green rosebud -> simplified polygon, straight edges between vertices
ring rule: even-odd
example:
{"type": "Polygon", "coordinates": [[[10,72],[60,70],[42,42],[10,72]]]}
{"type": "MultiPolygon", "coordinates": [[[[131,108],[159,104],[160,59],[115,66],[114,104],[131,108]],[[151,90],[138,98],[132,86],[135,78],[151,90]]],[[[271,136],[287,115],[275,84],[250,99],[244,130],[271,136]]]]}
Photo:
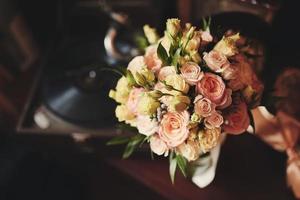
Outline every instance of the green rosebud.
{"type": "Polygon", "coordinates": [[[193,113],[191,117],[191,121],[194,123],[200,123],[202,118],[197,114],[195,113],[193,113]]]}
{"type": "Polygon", "coordinates": [[[155,80],[155,76],[153,72],[150,70],[146,68],[145,68],[140,71],[142,72],[140,72],[143,77],[144,75],[145,80],[148,82],[153,82],[155,80]]]}
{"type": "Polygon", "coordinates": [[[170,109],[175,111],[179,111],[178,112],[186,110],[189,106],[191,102],[189,98],[189,97],[181,95],[177,96],[174,96],[171,101],[170,105],[170,109]]]}
{"type": "Polygon", "coordinates": [[[199,53],[197,52],[199,51],[194,51],[190,53],[191,60],[196,63],[200,63],[201,61],[201,57],[199,53]]]}
{"type": "Polygon", "coordinates": [[[186,34],[186,38],[189,40],[193,38],[196,27],[194,26],[192,26],[192,28],[191,26],[186,34]]]}
{"type": "Polygon", "coordinates": [[[164,94],[160,91],[158,90],[154,90],[152,91],[147,93],[149,96],[155,99],[158,99],[162,97],[163,95],[164,94]]]}
{"type": "Polygon", "coordinates": [[[137,72],[136,72],[134,76],[136,83],[141,86],[144,87],[147,85],[147,80],[146,79],[141,73],[137,72]]]}

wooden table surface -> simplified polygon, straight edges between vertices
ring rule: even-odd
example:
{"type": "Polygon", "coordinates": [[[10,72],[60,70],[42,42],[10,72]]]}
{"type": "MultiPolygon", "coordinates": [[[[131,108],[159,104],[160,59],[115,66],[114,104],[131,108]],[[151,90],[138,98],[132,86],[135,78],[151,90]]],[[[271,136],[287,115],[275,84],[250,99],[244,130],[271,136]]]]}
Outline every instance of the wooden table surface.
{"type": "Polygon", "coordinates": [[[190,181],[186,179],[178,172],[176,176],[175,185],[171,184],[168,171],[168,159],[155,159],[153,162],[150,158],[150,155],[138,156],[125,160],[114,158],[107,158],[108,163],[127,175],[132,177],[155,192],[161,195],[162,199],[239,199],[264,200],[268,199],[272,200],[279,199],[294,199],[293,195],[287,187],[285,179],[285,166],[286,158],[284,154],[275,151],[254,136],[249,134],[245,134],[240,136],[231,136],[227,137],[226,141],[222,147],[219,161],[214,181],[207,187],[203,189],[199,188],[190,181]]]}

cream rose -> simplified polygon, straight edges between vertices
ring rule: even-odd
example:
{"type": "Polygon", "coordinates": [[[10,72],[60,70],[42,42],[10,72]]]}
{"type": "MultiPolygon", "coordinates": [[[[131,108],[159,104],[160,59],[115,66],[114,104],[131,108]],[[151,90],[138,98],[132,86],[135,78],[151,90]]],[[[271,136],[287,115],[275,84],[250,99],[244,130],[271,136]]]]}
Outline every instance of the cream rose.
{"type": "Polygon", "coordinates": [[[163,140],[160,139],[159,135],[155,134],[151,136],[150,141],[150,145],[151,151],[158,155],[163,155],[163,154],[167,155],[168,149],[168,148],[166,144],[163,140]]]}
{"type": "Polygon", "coordinates": [[[205,73],[202,79],[197,83],[196,87],[196,91],[202,95],[210,100],[218,106],[222,102],[225,91],[225,84],[220,76],[210,73],[205,73]]]}
{"type": "Polygon", "coordinates": [[[144,91],[144,89],[142,88],[134,88],[130,91],[128,99],[126,103],[126,105],[128,109],[132,114],[136,115],[137,113],[137,106],[142,95],[144,91]]]}
{"type": "Polygon", "coordinates": [[[180,91],[184,93],[187,93],[189,89],[189,86],[181,76],[177,74],[175,74],[167,76],[165,80],[167,85],[169,85],[173,87],[175,89],[180,91]]]}
{"type": "Polygon", "coordinates": [[[223,124],[223,119],[222,115],[215,111],[216,112],[210,113],[212,114],[204,119],[204,123],[205,127],[209,129],[218,128],[223,124]]]}
{"type": "Polygon", "coordinates": [[[159,71],[162,66],[162,61],[158,58],[157,51],[157,45],[152,45],[148,47],[147,46],[146,51],[144,57],[145,64],[147,65],[147,68],[155,73],[159,71]]]}
{"type": "Polygon", "coordinates": [[[144,57],[142,56],[137,56],[133,58],[129,63],[127,69],[133,74],[137,73],[135,72],[140,72],[144,67],[145,66],[146,66],[144,59],[144,57]]]}
{"type": "Polygon", "coordinates": [[[116,90],[111,90],[109,96],[115,100],[115,101],[119,103],[124,104],[126,103],[129,96],[130,90],[131,92],[131,87],[128,82],[126,76],[125,78],[124,76],[120,78],[117,83],[116,90]]]}
{"type": "Polygon", "coordinates": [[[220,140],[221,128],[215,128],[213,129],[207,129],[199,131],[198,135],[200,148],[203,153],[205,153],[209,151],[217,145],[220,140]]]}
{"type": "Polygon", "coordinates": [[[204,57],[203,58],[209,68],[215,72],[221,72],[225,69],[224,68],[228,66],[229,62],[226,57],[226,56],[219,52],[214,50],[213,50],[208,53],[204,53],[204,57]]]}
{"type": "Polygon", "coordinates": [[[176,74],[176,71],[174,66],[164,66],[166,67],[162,67],[159,71],[158,75],[158,79],[161,81],[164,81],[168,76],[176,74]]]}
{"type": "Polygon", "coordinates": [[[187,138],[189,134],[188,123],[189,125],[189,114],[186,110],[182,112],[169,112],[164,115],[162,120],[160,124],[159,133],[160,138],[170,147],[176,147],[184,142],[187,138]]]}
{"type": "Polygon", "coordinates": [[[249,126],[250,122],[249,116],[247,111],[247,107],[246,103],[239,99],[235,99],[234,103],[233,103],[232,107],[230,107],[228,111],[224,113],[224,121],[223,128],[226,133],[231,134],[236,134],[234,135],[240,134],[246,131],[249,126]]]}
{"type": "Polygon", "coordinates": [[[188,141],[183,143],[176,148],[176,151],[189,161],[194,161],[199,158],[200,152],[200,147],[198,143],[196,141],[188,140],[188,141]]]}
{"type": "Polygon", "coordinates": [[[202,73],[201,69],[197,63],[191,62],[187,62],[180,68],[181,74],[181,75],[185,80],[185,81],[191,85],[196,85],[197,82],[200,81],[203,76],[203,71],[202,73]]]}
{"type": "Polygon", "coordinates": [[[115,113],[117,118],[119,122],[126,121],[124,122],[129,123],[128,121],[133,120],[135,117],[133,113],[131,113],[125,105],[118,105],[116,108],[115,113]]]}
{"type": "Polygon", "coordinates": [[[160,105],[159,101],[158,100],[153,98],[145,93],[144,93],[140,99],[137,105],[137,112],[142,115],[152,115],[156,113],[157,109],[160,105]]]}
{"type": "Polygon", "coordinates": [[[176,18],[170,18],[172,19],[168,19],[166,25],[166,30],[172,37],[176,37],[177,35],[181,30],[180,20],[176,18]]]}
{"type": "Polygon", "coordinates": [[[235,55],[238,51],[236,47],[236,43],[238,39],[240,39],[239,33],[236,34],[231,36],[225,37],[224,37],[215,45],[214,50],[215,50],[223,54],[228,57],[231,56],[235,55]]]}
{"type": "Polygon", "coordinates": [[[144,29],[144,33],[149,43],[152,44],[156,43],[158,41],[159,37],[155,28],[151,28],[150,26],[146,24],[145,26],[144,24],[143,31],[144,29]]]}
{"type": "Polygon", "coordinates": [[[153,134],[158,132],[158,123],[155,119],[151,119],[149,116],[145,115],[138,115],[137,119],[136,120],[137,130],[138,128],[139,133],[148,136],[153,135],[153,134]]]}
{"type": "Polygon", "coordinates": [[[205,98],[204,99],[202,95],[197,95],[194,101],[194,107],[195,113],[201,117],[207,117],[212,114],[211,113],[215,111],[215,104],[212,103],[209,99],[205,98]]]}

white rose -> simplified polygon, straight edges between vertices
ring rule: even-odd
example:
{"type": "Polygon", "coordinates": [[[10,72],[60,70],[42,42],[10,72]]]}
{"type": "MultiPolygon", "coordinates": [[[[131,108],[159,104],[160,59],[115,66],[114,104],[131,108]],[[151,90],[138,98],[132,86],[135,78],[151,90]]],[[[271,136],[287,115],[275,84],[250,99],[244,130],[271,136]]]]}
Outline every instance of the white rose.
{"type": "Polygon", "coordinates": [[[148,136],[152,135],[158,131],[158,122],[155,120],[150,118],[149,116],[145,115],[139,115],[137,118],[136,122],[137,128],[140,134],[142,134],[148,136]]]}
{"type": "Polygon", "coordinates": [[[160,138],[157,134],[153,135],[152,135],[150,139],[150,145],[151,151],[158,155],[163,155],[164,153],[167,157],[168,152],[168,148],[165,142],[162,140],[160,138]]]}

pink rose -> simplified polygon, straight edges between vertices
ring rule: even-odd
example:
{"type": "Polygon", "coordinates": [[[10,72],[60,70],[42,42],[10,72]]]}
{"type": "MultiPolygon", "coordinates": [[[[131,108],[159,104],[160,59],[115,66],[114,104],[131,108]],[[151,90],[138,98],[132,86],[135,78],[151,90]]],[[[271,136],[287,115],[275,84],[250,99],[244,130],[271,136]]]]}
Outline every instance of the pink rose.
{"type": "Polygon", "coordinates": [[[155,134],[156,135],[152,135],[150,139],[150,145],[151,151],[158,155],[162,155],[167,153],[168,152],[168,148],[166,144],[163,140],[160,139],[159,135],[155,134]]]}
{"type": "Polygon", "coordinates": [[[188,83],[191,85],[196,85],[196,84],[203,76],[203,72],[201,72],[201,69],[197,63],[191,62],[187,62],[180,68],[181,74],[181,75],[186,81],[188,83]]]}
{"type": "Polygon", "coordinates": [[[209,31],[201,31],[201,37],[202,41],[208,42],[207,43],[212,41],[213,39],[213,38],[209,31]]]}
{"type": "Polygon", "coordinates": [[[144,89],[142,88],[134,88],[130,91],[128,99],[126,103],[126,105],[127,107],[130,112],[131,113],[136,115],[137,113],[137,106],[142,93],[144,92],[144,89]]]}
{"type": "Polygon", "coordinates": [[[157,45],[152,45],[148,47],[147,46],[144,58],[146,64],[149,70],[153,71],[155,73],[159,71],[159,70],[162,66],[162,61],[158,58],[157,51],[157,45]]]}
{"type": "Polygon", "coordinates": [[[187,138],[189,134],[188,124],[189,122],[189,114],[186,110],[182,112],[169,112],[164,115],[160,125],[159,131],[159,135],[162,140],[170,147],[176,147],[184,142],[187,138]]]}
{"type": "Polygon", "coordinates": [[[228,66],[229,62],[226,57],[226,56],[219,52],[214,50],[213,50],[208,53],[205,53],[203,58],[209,68],[215,72],[221,72],[228,66]]]}
{"type": "Polygon", "coordinates": [[[222,99],[218,105],[217,109],[218,108],[219,109],[223,109],[231,105],[232,101],[232,96],[231,98],[232,93],[232,90],[230,89],[226,89],[225,91],[222,99]]]}
{"type": "Polygon", "coordinates": [[[235,99],[233,104],[229,109],[228,111],[224,113],[225,123],[224,121],[223,127],[224,131],[229,134],[236,134],[234,135],[240,134],[246,131],[249,126],[250,122],[249,116],[247,110],[247,106],[245,102],[240,100],[238,97],[237,99],[235,99]]]}
{"type": "Polygon", "coordinates": [[[148,136],[152,135],[157,132],[158,132],[158,123],[155,119],[151,119],[150,116],[146,115],[138,115],[137,118],[136,122],[137,128],[139,133],[148,136]]]}
{"type": "Polygon", "coordinates": [[[138,57],[134,57],[129,63],[127,68],[130,72],[131,70],[131,73],[135,74],[137,72],[141,71],[144,66],[146,65],[144,59],[144,57],[142,56],[136,56],[138,57]]]}
{"type": "Polygon", "coordinates": [[[211,102],[216,104],[217,106],[221,104],[223,100],[225,92],[225,84],[220,76],[210,73],[205,73],[202,79],[197,83],[196,88],[196,92],[202,94],[202,95],[210,100],[211,100],[211,102]]]}
{"type": "Polygon", "coordinates": [[[195,108],[195,113],[199,115],[201,117],[208,117],[214,110],[215,112],[215,104],[212,103],[209,99],[205,98],[202,97],[202,95],[198,95],[195,99],[194,104],[195,102],[194,110],[195,108]]]}
{"type": "Polygon", "coordinates": [[[164,66],[166,67],[162,67],[159,71],[158,76],[158,78],[160,81],[164,81],[165,80],[167,76],[174,74],[176,74],[176,71],[174,66],[164,66]]]}
{"type": "Polygon", "coordinates": [[[215,111],[216,112],[214,112],[209,116],[204,119],[204,121],[205,127],[209,129],[218,128],[223,124],[223,119],[222,115],[215,111]]]}

